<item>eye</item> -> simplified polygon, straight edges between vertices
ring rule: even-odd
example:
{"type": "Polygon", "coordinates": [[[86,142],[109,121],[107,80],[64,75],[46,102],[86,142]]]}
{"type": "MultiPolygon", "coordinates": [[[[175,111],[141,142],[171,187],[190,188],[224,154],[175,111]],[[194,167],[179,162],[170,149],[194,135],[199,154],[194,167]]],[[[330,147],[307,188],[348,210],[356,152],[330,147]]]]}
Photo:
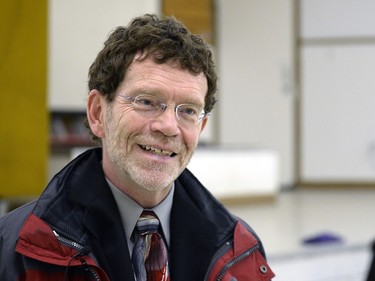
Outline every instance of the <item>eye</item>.
{"type": "Polygon", "coordinates": [[[180,107],[178,109],[179,114],[182,114],[188,116],[198,116],[199,114],[199,110],[196,106],[192,105],[180,105],[180,107]]]}
{"type": "Polygon", "coordinates": [[[143,109],[148,109],[150,110],[155,109],[159,107],[159,101],[155,97],[149,96],[143,96],[143,95],[135,98],[134,103],[139,107],[143,109]]]}

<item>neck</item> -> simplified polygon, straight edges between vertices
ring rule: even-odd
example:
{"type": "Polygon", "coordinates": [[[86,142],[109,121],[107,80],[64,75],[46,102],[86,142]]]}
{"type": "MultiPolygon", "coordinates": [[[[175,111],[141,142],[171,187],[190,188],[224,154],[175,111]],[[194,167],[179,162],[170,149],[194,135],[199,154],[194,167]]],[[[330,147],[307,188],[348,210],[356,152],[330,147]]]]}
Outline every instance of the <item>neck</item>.
{"type": "Polygon", "coordinates": [[[172,184],[164,188],[156,190],[149,190],[133,182],[129,182],[128,180],[119,180],[119,178],[106,172],[104,168],[105,176],[112,184],[122,192],[132,199],[143,208],[152,208],[156,206],[162,202],[167,196],[172,188],[172,184]]]}
{"type": "Polygon", "coordinates": [[[150,191],[142,187],[134,188],[130,188],[118,187],[119,189],[145,209],[149,209],[154,207],[158,205],[166,198],[169,193],[171,189],[171,185],[161,190],[154,191],[150,191]]]}

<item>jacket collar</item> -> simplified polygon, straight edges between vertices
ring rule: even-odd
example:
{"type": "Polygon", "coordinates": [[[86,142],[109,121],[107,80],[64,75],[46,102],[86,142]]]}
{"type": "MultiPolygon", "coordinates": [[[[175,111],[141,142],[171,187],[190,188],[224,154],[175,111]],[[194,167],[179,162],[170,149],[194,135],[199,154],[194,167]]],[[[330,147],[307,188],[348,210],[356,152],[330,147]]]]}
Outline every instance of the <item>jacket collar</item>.
{"type": "Polygon", "coordinates": [[[91,247],[96,250],[95,255],[101,265],[105,270],[109,276],[110,280],[132,280],[134,275],[131,266],[131,262],[125,237],[126,237],[117,204],[105,178],[101,165],[102,153],[101,149],[96,149],[91,152],[89,158],[82,167],[82,170],[77,173],[79,176],[72,178],[71,182],[70,201],[74,204],[81,205],[84,210],[82,221],[85,231],[89,233],[91,247]]]}
{"type": "Polygon", "coordinates": [[[110,280],[132,280],[133,276],[125,235],[117,205],[110,189],[105,179],[101,164],[102,153],[101,149],[93,149],[82,154],[75,159],[62,170],[51,182],[41,196],[39,201],[36,206],[34,213],[63,235],[77,242],[90,248],[98,262],[108,274],[110,280]]]}
{"type": "Polygon", "coordinates": [[[186,170],[176,182],[176,187],[171,218],[171,278],[177,280],[183,281],[194,280],[203,280],[211,259],[217,248],[231,237],[232,233],[228,229],[234,229],[235,224],[229,216],[221,214],[221,210],[222,206],[208,194],[190,172],[186,170]],[[223,223],[226,223],[225,228],[223,223]]]}

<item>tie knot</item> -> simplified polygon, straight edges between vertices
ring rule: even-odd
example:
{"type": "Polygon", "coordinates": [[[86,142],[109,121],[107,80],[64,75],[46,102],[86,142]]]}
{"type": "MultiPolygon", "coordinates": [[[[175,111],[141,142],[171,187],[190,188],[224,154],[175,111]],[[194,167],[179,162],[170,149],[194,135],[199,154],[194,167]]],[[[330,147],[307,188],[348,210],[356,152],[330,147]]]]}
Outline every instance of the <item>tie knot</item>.
{"type": "Polygon", "coordinates": [[[143,211],[136,224],[136,227],[140,235],[155,233],[158,231],[159,223],[159,221],[154,212],[150,211],[143,211]]]}

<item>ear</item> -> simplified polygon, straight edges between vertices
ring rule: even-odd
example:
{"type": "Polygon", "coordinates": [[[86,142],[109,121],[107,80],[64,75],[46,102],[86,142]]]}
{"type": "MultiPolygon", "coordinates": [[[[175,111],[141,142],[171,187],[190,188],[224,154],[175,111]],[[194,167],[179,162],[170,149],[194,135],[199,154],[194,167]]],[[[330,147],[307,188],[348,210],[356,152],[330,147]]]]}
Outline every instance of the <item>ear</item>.
{"type": "Polygon", "coordinates": [[[202,132],[206,126],[208,121],[208,116],[205,116],[202,121],[201,127],[201,131],[199,132],[202,132]]]}
{"type": "Polygon", "coordinates": [[[90,91],[87,101],[87,117],[89,125],[93,134],[98,137],[100,138],[104,138],[105,137],[104,122],[104,109],[105,97],[98,90],[94,89],[95,90],[90,91]]]}

